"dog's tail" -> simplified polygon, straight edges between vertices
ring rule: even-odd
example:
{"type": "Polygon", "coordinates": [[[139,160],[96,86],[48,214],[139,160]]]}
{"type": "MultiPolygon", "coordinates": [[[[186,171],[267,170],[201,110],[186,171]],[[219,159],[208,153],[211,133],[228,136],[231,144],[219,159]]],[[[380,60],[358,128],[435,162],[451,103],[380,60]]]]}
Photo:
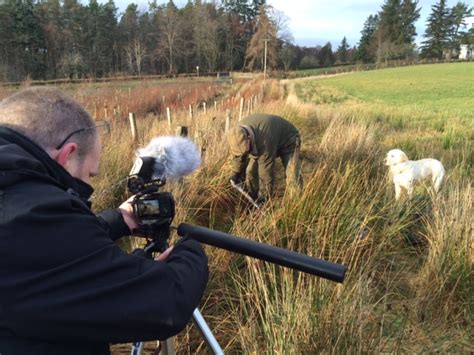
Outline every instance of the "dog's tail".
{"type": "Polygon", "coordinates": [[[438,168],[435,174],[434,173],[432,178],[433,182],[433,185],[436,192],[438,192],[440,188],[446,172],[442,164],[440,163],[438,168]]]}

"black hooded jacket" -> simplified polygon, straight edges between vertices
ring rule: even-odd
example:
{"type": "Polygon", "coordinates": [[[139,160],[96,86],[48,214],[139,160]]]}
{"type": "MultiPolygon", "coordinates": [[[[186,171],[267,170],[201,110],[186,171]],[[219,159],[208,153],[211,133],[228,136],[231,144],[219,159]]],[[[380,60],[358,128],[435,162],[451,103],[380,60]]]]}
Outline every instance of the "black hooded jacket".
{"type": "Polygon", "coordinates": [[[98,217],[92,213],[87,202],[93,190],[90,186],[75,178],[48,156],[46,152],[27,138],[9,129],[0,127],[0,355],[35,354],[109,354],[109,343],[164,339],[176,334],[187,324],[204,291],[208,276],[207,258],[198,242],[183,238],[165,262],[158,262],[125,253],[112,241],[130,232],[118,210],[108,210],[98,217]]]}

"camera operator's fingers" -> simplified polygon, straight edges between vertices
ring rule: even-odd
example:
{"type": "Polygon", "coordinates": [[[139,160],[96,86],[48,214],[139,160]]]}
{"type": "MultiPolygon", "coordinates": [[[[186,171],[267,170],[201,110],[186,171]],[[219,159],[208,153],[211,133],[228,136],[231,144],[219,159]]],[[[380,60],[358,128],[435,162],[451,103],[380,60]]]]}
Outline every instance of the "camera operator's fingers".
{"type": "Polygon", "coordinates": [[[138,222],[133,212],[132,199],[133,201],[134,196],[133,196],[119,206],[119,210],[121,213],[125,222],[131,231],[138,228],[138,222]]]}
{"type": "Polygon", "coordinates": [[[173,250],[173,246],[170,246],[162,253],[155,258],[155,261],[165,261],[169,255],[172,251],[173,250]]]}

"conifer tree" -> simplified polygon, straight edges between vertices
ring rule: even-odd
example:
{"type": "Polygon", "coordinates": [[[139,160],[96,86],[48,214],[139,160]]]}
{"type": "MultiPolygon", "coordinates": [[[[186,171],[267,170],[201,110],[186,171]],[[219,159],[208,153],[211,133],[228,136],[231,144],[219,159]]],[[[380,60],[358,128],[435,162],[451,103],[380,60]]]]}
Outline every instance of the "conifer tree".
{"type": "Polygon", "coordinates": [[[346,37],[344,36],[339,47],[338,48],[336,54],[337,60],[341,63],[347,63],[349,60],[349,45],[348,45],[346,37]]]}
{"type": "Polygon", "coordinates": [[[24,1],[13,1],[13,15],[14,19],[13,26],[13,39],[20,65],[21,66],[16,68],[21,75],[26,76],[30,76],[34,79],[45,79],[45,68],[44,55],[46,51],[44,36],[38,17],[35,12],[34,4],[32,0],[26,0],[24,1]]]}
{"type": "Polygon", "coordinates": [[[424,36],[426,39],[422,44],[422,57],[435,58],[441,59],[443,56],[443,52],[449,42],[449,34],[450,30],[449,19],[450,12],[448,7],[446,5],[446,0],[441,0],[432,6],[432,10],[427,22],[427,27],[424,36]]]}
{"type": "Polygon", "coordinates": [[[320,65],[324,67],[328,67],[333,65],[335,61],[334,54],[332,50],[332,46],[330,42],[327,42],[321,49],[318,57],[320,65]]]}
{"type": "Polygon", "coordinates": [[[472,9],[466,4],[462,2],[458,2],[454,7],[450,9],[449,18],[449,52],[453,54],[459,52],[460,43],[463,36],[462,29],[466,24],[465,19],[472,15],[472,9]]]}
{"type": "Polygon", "coordinates": [[[355,56],[356,61],[361,61],[365,63],[372,62],[375,60],[375,50],[373,45],[374,39],[374,35],[378,27],[379,21],[377,13],[376,15],[370,15],[365,22],[363,28],[361,32],[361,38],[359,42],[355,56]]]}
{"type": "Polygon", "coordinates": [[[265,59],[267,68],[274,68],[277,63],[277,28],[275,24],[268,14],[268,4],[260,7],[260,11],[257,20],[256,31],[252,37],[246,53],[246,58],[248,62],[247,68],[251,70],[259,69],[263,69],[265,65],[265,59]],[[265,56],[265,46],[266,48],[266,59],[265,56]]]}

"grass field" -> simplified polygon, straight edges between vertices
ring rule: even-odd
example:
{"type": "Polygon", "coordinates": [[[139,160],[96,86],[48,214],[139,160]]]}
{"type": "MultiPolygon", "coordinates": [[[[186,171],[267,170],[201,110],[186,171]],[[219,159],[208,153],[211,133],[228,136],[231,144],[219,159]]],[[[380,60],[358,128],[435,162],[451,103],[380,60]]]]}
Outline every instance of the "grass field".
{"type": "MultiPolygon", "coordinates": [[[[261,211],[251,210],[228,186],[230,171],[224,133],[225,111],[202,113],[190,120],[186,112],[176,115],[175,125],[188,125],[191,137],[196,137],[204,152],[203,167],[180,185],[168,185],[177,200],[176,223],[186,221],[347,265],[349,270],[343,285],[284,269],[215,248],[207,247],[211,271],[210,282],[200,309],[226,353],[264,353],[297,354],[303,353],[442,352],[469,353],[473,351],[472,330],[474,306],[472,233],[473,197],[473,130],[470,98],[458,99],[470,91],[467,83],[457,92],[453,90],[472,68],[472,64],[448,65],[410,67],[351,74],[332,78],[281,83],[268,81],[264,91],[265,97],[256,110],[282,115],[297,125],[303,136],[302,152],[305,187],[301,193],[282,192],[261,211]],[[394,201],[394,191],[382,161],[386,151],[395,147],[403,148],[411,158],[433,157],[441,160],[447,169],[447,177],[439,197],[432,196],[421,186],[411,200],[394,201]],[[403,80],[419,78],[403,102],[399,77],[403,80]],[[451,115],[450,105],[437,105],[440,94],[445,101],[462,105],[455,115],[451,115]],[[294,84],[300,102],[284,103],[294,84]],[[423,109],[417,106],[416,96],[423,97],[423,109]],[[436,91],[438,81],[447,83],[436,91]]],[[[134,146],[145,144],[152,137],[169,131],[162,117],[139,119],[140,141],[132,144],[127,127],[118,126],[106,141],[102,171],[107,174],[93,182],[98,192],[95,202],[97,209],[118,203],[126,197],[122,187],[106,197],[99,192],[128,173],[134,146]]],[[[207,347],[192,325],[177,338],[177,352],[182,353],[208,353],[207,347]]],[[[114,354],[124,354],[130,350],[128,346],[115,346],[114,354]]],[[[238,110],[230,112],[235,126],[238,110]]],[[[282,172],[280,167],[278,183],[282,188],[282,172]]]]}
{"type": "Polygon", "coordinates": [[[375,71],[361,72],[313,81],[311,85],[302,85],[300,93],[307,100],[319,102],[343,102],[353,100],[377,106],[383,105],[396,108],[404,112],[409,111],[421,116],[438,119],[439,117],[458,120],[474,121],[474,63],[453,63],[394,68],[375,71]]]}
{"type": "Polygon", "coordinates": [[[310,81],[301,81],[296,84],[296,92],[303,101],[314,103],[327,110],[335,110],[351,115],[359,122],[378,124],[377,130],[386,148],[398,146],[408,152],[411,157],[419,159],[424,156],[437,156],[444,159],[447,166],[457,164],[462,174],[472,176],[474,161],[472,145],[474,141],[474,63],[455,63],[396,68],[350,74],[310,81]]]}
{"type": "MultiPolygon", "coordinates": [[[[343,286],[212,248],[207,248],[211,270],[211,280],[201,309],[226,353],[263,353],[296,354],[305,353],[472,353],[474,347],[472,337],[474,307],[473,204],[473,125],[468,81],[472,63],[457,66],[445,65],[409,67],[353,74],[323,79],[267,83],[266,98],[256,111],[279,114],[294,122],[303,135],[302,155],[305,186],[302,193],[282,193],[261,211],[250,211],[228,187],[229,168],[223,133],[223,113],[198,119],[200,127],[206,127],[207,137],[204,164],[201,170],[173,192],[178,198],[179,220],[184,220],[347,265],[349,269],[343,286]],[[393,188],[383,161],[386,151],[396,147],[403,148],[412,159],[433,157],[441,160],[447,169],[447,176],[439,196],[433,196],[422,186],[417,188],[412,199],[395,202],[393,188]],[[419,78],[406,96],[401,95],[399,79],[407,81],[419,78]],[[300,100],[286,102],[294,85],[300,100]],[[448,104],[438,106],[439,96],[448,104]],[[460,105],[452,115],[450,107],[460,105]],[[463,78],[464,87],[457,82],[463,78]]],[[[206,353],[206,346],[191,326],[186,333],[178,338],[178,351],[184,353],[206,353]]]]}
{"type": "MultiPolygon", "coordinates": [[[[263,99],[254,111],[278,114],[293,122],[301,131],[304,186],[302,191],[284,191],[281,165],[277,173],[278,195],[261,210],[252,210],[229,186],[230,167],[224,131],[226,114],[224,105],[205,113],[200,111],[191,119],[186,109],[173,115],[173,125],[189,127],[190,136],[200,145],[203,153],[203,166],[180,184],[168,184],[165,189],[172,192],[177,202],[176,223],[193,223],[344,264],[349,268],[343,285],[282,268],[215,248],[206,247],[210,265],[210,281],[200,308],[223,349],[227,354],[402,353],[473,353],[474,278],[473,229],[473,187],[474,139],[472,95],[474,63],[408,67],[342,75],[338,77],[280,82],[267,80],[263,89],[263,99]],[[396,202],[383,159],[387,150],[396,147],[405,150],[410,158],[434,157],[442,161],[448,173],[439,196],[433,196],[422,185],[416,189],[413,198],[396,202]],[[290,102],[288,98],[296,92],[298,98],[290,102]]],[[[148,143],[153,136],[173,133],[162,114],[151,112],[138,118],[139,141],[132,141],[126,116],[114,121],[110,136],[105,137],[100,176],[93,180],[95,210],[117,205],[127,197],[124,185],[118,184],[130,171],[135,149],[148,143]]],[[[210,353],[194,326],[190,326],[176,338],[177,353],[210,353]]],[[[261,92],[262,82],[245,82],[219,93],[221,100],[239,103],[235,95],[261,92]]],[[[112,354],[129,354],[130,345],[115,345],[112,354]]],[[[238,105],[231,107],[232,126],[237,124],[238,105]]]]}

